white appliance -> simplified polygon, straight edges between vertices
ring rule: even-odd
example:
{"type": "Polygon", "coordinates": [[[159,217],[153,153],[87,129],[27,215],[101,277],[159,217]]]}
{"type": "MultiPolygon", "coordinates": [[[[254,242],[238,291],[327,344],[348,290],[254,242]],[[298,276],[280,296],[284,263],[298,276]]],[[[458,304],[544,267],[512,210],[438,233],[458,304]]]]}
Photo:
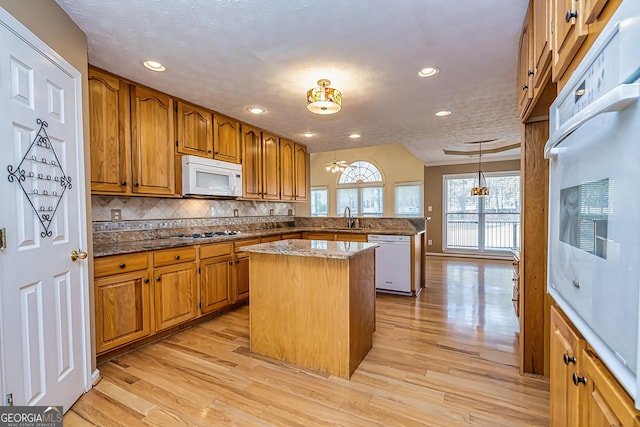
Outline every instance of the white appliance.
{"type": "Polygon", "coordinates": [[[368,235],[368,242],[379,244],[375,256],[375,269],[376,291],[407,295],[412,295],[411,286],[411,249],[410,244],[411,240],[411,236],[387,235],[368,235]]]}
{"type": "Polygon", "coordinates": [[[238,164],[189,155],[186,155],[182,157],[182,189],[183,195],[212,196],[238,197],[242,196],[242,166],[238,164]]]}
{"type": "Polygon", "coordinates": [[[640,120],[640,1],[623,2],[550,108],[550,138],[545,147],[545,157],[550,159],[549,194],[548,292],[568,316],[639,406],[638,383],[639,360],[638,356],[640,264],[640,120]]]}

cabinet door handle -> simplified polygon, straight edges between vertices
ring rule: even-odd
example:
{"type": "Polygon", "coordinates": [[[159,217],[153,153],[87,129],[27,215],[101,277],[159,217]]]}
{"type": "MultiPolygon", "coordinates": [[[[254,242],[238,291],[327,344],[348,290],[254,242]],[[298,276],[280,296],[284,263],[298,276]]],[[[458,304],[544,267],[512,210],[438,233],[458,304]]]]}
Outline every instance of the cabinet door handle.
{"type": "Polygon", "coordinates": [[[216,151],[214,154],[218,155],[219,153],[219,151],[216,151]]]}
{"type": "Polygon", "coordinates": [[[527,86],[526,84],[522,86],[522,89],[523,91],[528,89],[528,84],[527,86]]]}
{"type": "Polygon", "coordinates": [[[581,377],[576,373],[574,372],[572,376],[572,379],[575,386],[579,386],[581,383],[586,385],[586,379],[585,377],[581,377]]]}
{"type": "Polygon", "coordinates": [[[576,358],[572,356],[569,356],[566,352],[563,356],[563,360],[565,365],[569,365],[569,363],[573,363],[575,366],[576,362],[576,358]]]}
{"type": "Polygon", "coordinates": [[[233,265],[233,262],[232,261],[228,261],[229,266],[230,265],[233,265]]]}
{"type": "MultiPolygon", "coordinates": [[[[211,150],[206,151],[209,153],[210,153],[213,151],[211,150]]],[[[216,154],[217,154],[217,153],[216,152],[216,154]]]]}
{"type": "Polygon", "coordinates": [[[178,256],[177,254],[175,257],[176,260],[179,260],[180,258],[179,254],[178,256]]]}
{"type": "Polygon", "coordinates": [[[135,182],[137,183],[134,183],[134,186],[137,187],[139,186],[139,183],[135,182]]]}
{"type": "Polygon", "coordinates": [[[161,277],[157,277],[156,280],[156,281],[160,282],[158,281],[161,281],[161,277]]]}
{"type": "Polygon", "coordinates": [[[573,10],[569,10],[566,12],[565,19],[568,24],[570,22],[572,18],[577,18],[578,14],[578,10],[572,11],[573,10]]]}
{"type": "Polygon", "coordinates": [[[126,268],[126,264],[124,263],[122,263],[118,266],[122,269],[126,268]]]}
{"type": "Polygon", "coordinates": [[[236,260],[235,262],[237,265],[240,261],[241,260],[236,260]]]}
{"type": "Polygon", "coordinates": [[[124,186],[128,183],[126,181],[122,181],[121,184],[121,186],[124,186]]]}
{"type": "Polygon", "coordinates": [[[533,76],[535,73],[535,71],[533,70],[529,70],[527,74],[529,76],[533,76]]]}
{"type": "Polygon", "coordinates": [[[149,279],[147,278],[145,278],[144,281],[144,283],[149,283],[149,279]]]}

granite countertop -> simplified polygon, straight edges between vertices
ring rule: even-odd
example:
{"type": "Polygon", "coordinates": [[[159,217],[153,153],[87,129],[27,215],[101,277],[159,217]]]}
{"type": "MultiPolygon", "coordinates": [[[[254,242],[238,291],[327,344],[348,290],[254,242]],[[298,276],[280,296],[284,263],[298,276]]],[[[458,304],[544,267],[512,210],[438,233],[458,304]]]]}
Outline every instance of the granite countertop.
{"type": "Polygon", "coordinates": [[[317,232],[340,233],[365,234],[410,235],[418,235],[424,233],[424,230],[417,232],[404,229],[348,228],[297,227],[284,227],[286,228],[263,229],[264,230],[243,232],[236,235],[224,236],[220,236],[209,238],[180,238],[176,237],[148,240],[140,240],[112,243],[94,244],[93,251],[93,257],[99,257],[131,253],[145,251],[215,243],[242,240],[262,237],[280,234],[285,234],[303,232],[317,232]]]}
{"type": "Polygon", "coordinates": [[[361,252],[373,249],[379,245],[376,243],[354,242],[314,240],[291,239],[253,245],[245,246],[239,249],[244,252],[281,255],[322,258],[347,259],[352,257],[361,252]]]}

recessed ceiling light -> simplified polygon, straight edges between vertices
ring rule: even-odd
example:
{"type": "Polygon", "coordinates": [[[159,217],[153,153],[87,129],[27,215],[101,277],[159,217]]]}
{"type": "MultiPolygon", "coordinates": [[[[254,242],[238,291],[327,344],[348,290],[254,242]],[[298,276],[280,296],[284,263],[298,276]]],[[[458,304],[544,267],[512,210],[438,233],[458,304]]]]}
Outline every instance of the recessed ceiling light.
{"type": "Polygon", "coordinates": [[[444,110],[442,111],[436,112],[435,115],[439,117],[447,116],[451,114],[451,111],[444,110]]]}
{"type": "Polygon", "coordinates": [[[357,139],[361,137],[361,135],[356,133],[349,135],[349,138],[353,139],[357,139]]]}
{"type": "Polygon", "coordinates": [[[436,75],[439,71],[439,69],[435,67],[425,67],[418,72],[419,77],[430,77],[436,75]]]}
{"type": "Polygon", "coordinates": [[[310,138],[316,135],[315,134],[314,132],[304,132],[301,134],[305,137],[310,138]]]}
{"type": "Polygon", "coordinates": [[[147,60],[143,62],[143,66],[148,69],[154,71],[158,72],[162,72],[166,70],[166,68],[162,63],[155,61],[151,60],[147,60]]]}
{"type": "Polygon", "coordinates": [[[261,114],[265,112],[266,111],[262,108],[258,107],[248,107],[247,110],[253,114],[261,114]]]}

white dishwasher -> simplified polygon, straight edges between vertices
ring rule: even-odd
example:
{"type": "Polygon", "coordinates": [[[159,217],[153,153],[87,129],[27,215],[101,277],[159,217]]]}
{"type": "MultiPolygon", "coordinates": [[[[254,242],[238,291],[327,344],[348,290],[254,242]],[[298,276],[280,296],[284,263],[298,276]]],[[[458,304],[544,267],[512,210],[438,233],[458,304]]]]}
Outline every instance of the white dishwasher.
{"type": "Polygon", "coordinates": [[[411,284],[411,249],[410,245],[411,241],[411,236],[390,235],[368,235],[368,242],[380,244],[376,250],[375,261],[375,269],[376,291],[383,292],[406,295],[412,295],[411,284]]]}

